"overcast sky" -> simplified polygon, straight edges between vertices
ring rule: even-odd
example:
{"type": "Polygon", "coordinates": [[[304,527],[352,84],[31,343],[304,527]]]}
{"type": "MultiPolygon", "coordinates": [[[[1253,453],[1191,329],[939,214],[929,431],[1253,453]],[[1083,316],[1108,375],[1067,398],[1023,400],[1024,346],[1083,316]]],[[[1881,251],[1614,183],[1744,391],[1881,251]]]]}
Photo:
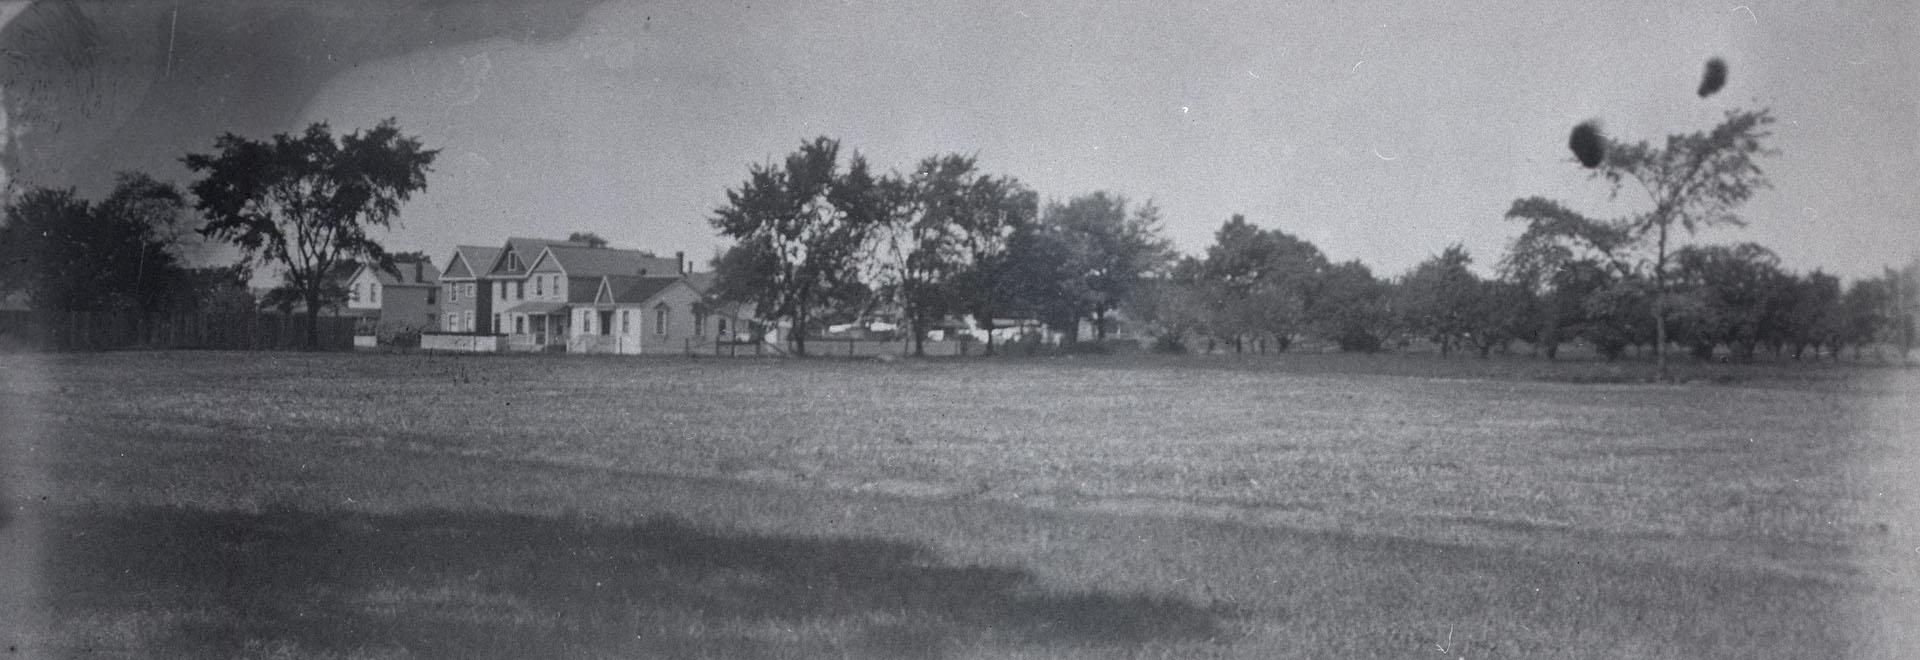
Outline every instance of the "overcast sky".
{"type": "Polygon", "coordinates": [[[987,172],[1016,176],[1052,200],[1104,189],[1159,205],[1177,247],[1199,253],[1231,213],[1308,238],[1335,260],[1358,259],[1392,276],[1457,241],[1490,266],[1521,227],[1500,217],[1515,197],[1547,195],[1599,216],[1644,209],[1630,191],[1617,202],[1570,159],[1565,132],[1578,121],[1598,117],[1612,136],[1635,140],[1708,129],[1730,108],[1772,108],[1777,156],[1764,164],[1775,185],[1743,208],[1750,227],[1702,234],[1706,242],[1757,241],[1777,251],[1789,268],[1863,276],[1920,254],[1920,128],[1920,13],[1912,2],[1218,2],[601,2],[244,3],[152,2],[12,7],[6,30],[7,171],[14,185],[76,185],[96,196],[113,169],[141,169],[186,184],[179,154],[208,150],[220,130],[258,137],[326,120],[339,130],[367,127],[388,116],[442,152],[426,192],[405,208],[388,247],[425,250],[443,263],[452,246],[594,230],[619,245],[705,258],[722,243],[706,220],[753,163],[779,158],[813,135],[833,136],[883,169],[906,169],[922,157],[948,152],[975,154],[987,172]],[[1727,89],[1704,101],[1694,94],[1704,60],[1716,55],[1731,64],[1727,89]]]}

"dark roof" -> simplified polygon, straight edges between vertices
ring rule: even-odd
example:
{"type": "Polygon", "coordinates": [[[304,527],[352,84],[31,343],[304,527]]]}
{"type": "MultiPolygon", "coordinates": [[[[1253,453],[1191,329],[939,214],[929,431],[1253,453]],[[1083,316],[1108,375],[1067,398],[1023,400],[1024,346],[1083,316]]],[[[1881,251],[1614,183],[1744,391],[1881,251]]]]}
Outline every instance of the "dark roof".
{"type": "Polygon", "coordinates": [[[567,298],[568,303],[591,304],[595,300],[601,281],[601,277],[573,277],[568,277],[567,298]]]}
{"type": "Polygon", "coordinates": [[[576,244],[547,245],[547,248],[569,277],[597,277],[610,275],[627,276],[636,276],[644,273],[650,276],[666,276],[679,277],[679,264],[677,259],[670,257],[658,257],[646,252],[635,250],[587,247],[576,244]]]}
{"type": "Polygon", "coordinates": [[[577,246],[547,246],[555,261],[559,261],[567,276],[602,276],[606,274],[627,274],[631,277],[644,272],[650,276],[680,276],[680,261],[671,257],[659,257],[638,249],[584,248],[577,246]]]}
{"type": "Polygon", "coordinates": [[[614,303],[643,303],[664,291],[675,283],[681,281],[681,277],[619,277],[609,276],[608,279],[614,294],[614,303]]]}
{"type": "Polygon", "coordinates": [[[369,265],[375,272],[376,279],[384,286],[434,286],[439,282],[440,271],[432,263],[430,259],[422,259],[417,269],[414,261],[395,261],[394,268],[397,274],[369,265]]]}
{"type": "Polygon", "coordinates": [[[477,246],[457,246],[455,250],[455,256],[458,260],[450,259],[448,271],[442,274],[442,279],[469,279],[474,277],[475,269],[489,269],[500,253],[500,248],[496,248],[477,246]],[[467,273],[460,273],[464,269],[467,273]]]}
{"type": "Polygon", "coordinates": [[[485,264],[489,275],[523,275],[528,271],[544,249],[550,246],[561,246],[586,247],[585,243],[574,243],[563,240],[519,237],[509,237],[506,242],[506,246],[495,251],[494,257],[485,264]],[[504,263],[500,263],[508,250],[519,256],[523,268],[518,271],[507,270],[504,263]]]}

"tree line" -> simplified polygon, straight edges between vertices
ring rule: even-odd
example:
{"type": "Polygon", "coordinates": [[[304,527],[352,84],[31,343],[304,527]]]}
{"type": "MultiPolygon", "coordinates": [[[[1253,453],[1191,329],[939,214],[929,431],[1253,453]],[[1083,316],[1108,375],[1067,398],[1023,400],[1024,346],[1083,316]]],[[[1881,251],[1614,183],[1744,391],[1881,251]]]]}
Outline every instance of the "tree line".
{"type": "Polygon", "coordinates": [[[882,313],[898,317],[918,352],[929,331],[964,315],[987,330],[989,353],[996,319],[1032,319],[1072,344],[1086,326],[1098,341],[1123,317],[1163,351],[1283,352],[1306,339],[1348,350],[1371,352],[1428,340],[1444,355],[1463,350],[1485,356],[1523,344],[1551,359],[1569,342],[1584,342],[1608,360],[1638,349],[1656,354],[1664,370],[1667,346],[1680,346],[1698,358],[1830,355],[1883,342],[1909,353],[1920,308],[1920,260],[1847,284],[1824,272],[1788,273],[1773,252],[1758,244],[1680,245],[1681,238],[1707,226],[1745,224],[1736,209],[1768,182],[1757,163],[1767,155],[1769,112],[1735,110],[1710,130],[1669,136],[1663,144],[1616,142],[1597,134],[1592,178],[1619,196],[1644,198],[1643,209],[1618,218],[1591,218],[1549,198],[1516,199],[1504,219],[1524,225],[1486,278],[1475,272],[1472,257],[1461,245],[1449,246],[1398,277],[1382,278],[1358,260],[1334,263],[1308,240],[1234,216],[1223,223],[1202,255],[1180,255],[1162,235],[1160,209],[1105,190],[1047,202],[1016,178],[982,172],[973,157],[951,154],[924,158],[910,170],[880,173],[857,153],[843,158],[840,143],[825,137],[809,140],[781,161],[755,165],[710,220],[733,244],[715,258],[719,298],[755,304],[761,318],[790,326],[789,341],[804,355],[806,338],[830,325],[882,313]]]}
{"type": "Polygon", "coordinates": [[[36,311],[128,312],[141,324],[163,313],[253,310],[256,302],[248,287],[255,266],[277,267],[283,282],[262,301],[287,313],[304,306],[308,346],[318,345],[320,310],[346,300],[342,280],[363,262],[394,270],[397,263],[426,258],[418,253],[389,254],[370,232],[389,227],[410,195],[423,189],[437,150],[426,149],[389,119],[371,129],[334,136],[326,123],[314,123],[302,132],[257,141],[226,133],[215,141],[215,152],[187,154],[181,161],[200,177],[185,191],[139,172],[120,173],[112,190],[99,202],[84,200],[73,189],[31,188],[9,198],[0,230],[0,297],[23,296],[36,311]],[[194,234],[238,247],[241,261],[228,267],[189,267],[179,255],[183,244],[194,234]]]}

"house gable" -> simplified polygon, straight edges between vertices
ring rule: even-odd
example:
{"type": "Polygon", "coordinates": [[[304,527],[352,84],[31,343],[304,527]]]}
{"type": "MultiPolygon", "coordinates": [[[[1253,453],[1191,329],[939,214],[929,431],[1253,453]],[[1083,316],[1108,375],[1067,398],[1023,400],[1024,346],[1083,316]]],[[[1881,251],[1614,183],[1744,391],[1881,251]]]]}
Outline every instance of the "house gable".
{"type": "Polygon", "coordinates": [[[565,271],[553,254],[551,249],[543,249],[536,258],[528,272],[533,273],[559,273],[564,275],[565,271]]]}
{"type": "Polygon", "coordinates": [[[593,303],[597,305],[606,304],[611,304],[615,302],[615,298],[610,279],[602,276],[596,292],[593,303]]]}
{"type": "Polygon", "coordinates": [[[462,253],[457,249],[450,258],[446,269],[441,274],[442,279],[473,279],[473,273],[462,253]]]}

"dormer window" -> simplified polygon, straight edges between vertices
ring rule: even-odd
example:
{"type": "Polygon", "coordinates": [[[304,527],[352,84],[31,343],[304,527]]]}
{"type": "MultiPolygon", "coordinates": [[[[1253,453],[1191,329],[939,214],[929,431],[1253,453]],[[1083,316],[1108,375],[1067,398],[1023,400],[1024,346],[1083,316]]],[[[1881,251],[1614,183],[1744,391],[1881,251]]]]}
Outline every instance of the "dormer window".
{"type": "Polygon", "coordinates": [[[521,271],[525,269],[517,253],[508,253],[507,258],[507,267],[509,271],[521,271]]]}

